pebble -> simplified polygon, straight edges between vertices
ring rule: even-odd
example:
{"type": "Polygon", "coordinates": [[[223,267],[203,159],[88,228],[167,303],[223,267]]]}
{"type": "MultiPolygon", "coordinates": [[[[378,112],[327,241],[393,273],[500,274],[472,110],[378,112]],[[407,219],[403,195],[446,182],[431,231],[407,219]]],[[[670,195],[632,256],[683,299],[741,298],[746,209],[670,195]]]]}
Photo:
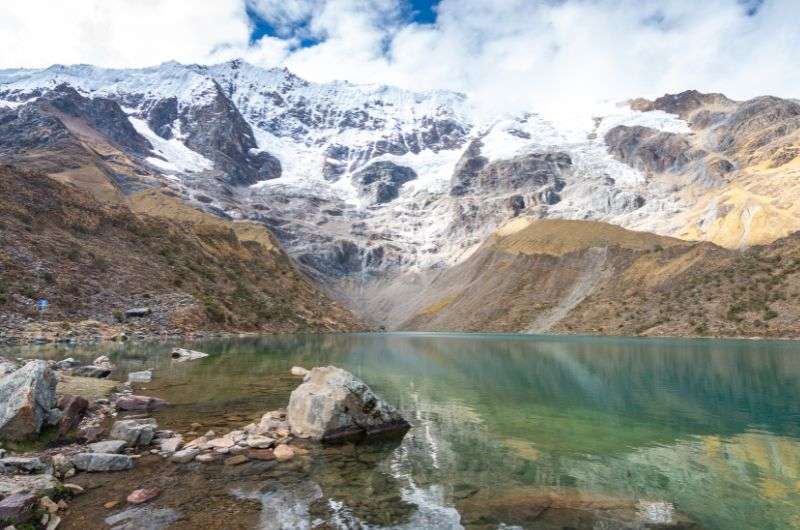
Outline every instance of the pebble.
{"type": "Polygon", "coordinates": [[[279,461],[286,461],[292,459],[294,456],[294,452],[292,448],[288,445],[278,445],[273,451],[276,459],[279,461]]]}
{"type": "Polygon", "coordinates": [[[108,509],[112,509],[119,505],[121,501],[117,500],[114,500],[104,503],[104,508],[108,509]]]}
{"type": "Polygon", "coordinates": [[[144,488],[135,490],[129,494],[127,498],[127,502],[133,504],[141,504],[149,501],[160,495],[161,491],[156,488],[144,488]]]}
{"type": "Polygon", "coordinates": [[[71,494],[75,495],[79,495],[83,493],[85,491],[84,488],[76,484],[70,483],[65,483],[61,486],[65,489],[68,490],[71,494]]]}
{"type": "Polygon", "coordinates": [[[212,462],[216,460],[216,457],[212,454],[200,454],[195,457],[195,458],[198,462],[207,463],[208,463],[212,462]]]}

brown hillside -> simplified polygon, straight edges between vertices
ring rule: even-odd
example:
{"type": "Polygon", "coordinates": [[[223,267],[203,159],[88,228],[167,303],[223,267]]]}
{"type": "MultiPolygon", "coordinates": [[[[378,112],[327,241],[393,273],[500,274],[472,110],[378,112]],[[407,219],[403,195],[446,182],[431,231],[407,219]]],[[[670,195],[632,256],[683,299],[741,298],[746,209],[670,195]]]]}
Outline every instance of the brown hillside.
{"type": "Polygon", "coordinates": [[[304,275],[300,274],[266,229],[258,225],[230,222],[193,209],[154,189],[132,197],[128,208],[125,203],[105,204],[72,185],[60,183],[40,173],[22,171],[6,166],[0,169],[0,328],[11,333],[24,326],[24,319],[37,316],[32,302],[41,297],[51,301],[46,319],[56,321],[96,320],[113,324],[126,309],[143,305],[152,308],[153,316],[135,320],[138,326],[150,331],[183,331],[201,329],[268,331],[347,330],[360,327],[351,314],[319,291],[304,275]]]}
{"type": "Polygon", "coordinates": [[[800,236],[794,235],[768,246],[754,248],[744,252],[728,250],[709,243],[690,243],[645,233],[633,232],[601,223],[582,221],[516,221],[500,230],[466,261],[431,280],[427,298],[401,328],[418,330],[519,331],[569,333],[594,333],[628,335],[800,336],[800,236]]]}

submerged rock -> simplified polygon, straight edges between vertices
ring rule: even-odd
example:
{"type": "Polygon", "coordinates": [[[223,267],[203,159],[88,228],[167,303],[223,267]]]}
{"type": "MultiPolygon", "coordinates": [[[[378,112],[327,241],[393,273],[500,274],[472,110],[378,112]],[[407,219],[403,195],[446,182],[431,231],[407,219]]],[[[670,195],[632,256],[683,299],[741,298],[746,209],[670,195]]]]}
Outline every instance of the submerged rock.
{"type": "Polygon", "coordinates": [[[182,362],[200,359],[208,356],[208,354],[202,352],[181,348],[176,348],[172,350],[171,357],[177,362],[182,362]]]}
{"type": "Polygon", "coordinates": [[[37,360],[31,362],[0,380],[0,438],[18,440],[26,438],[39,432],[49,415],[51,410],[56,406],[56,393],[57,377],[44,361],[37,360]]]}
{"type": "Polygon", "coordinates": [[[292,392],[288,407],[288,420],[292,432],[295,436],[328,442],[333,442],[387,434],[403,434],[411,427],[395,408],[378,398],[370,388],[351,373],[333,366],[313,368],[302,384],[292,392]]]}
{"type": "Polygon", "coordinates": [[[144,488],[135,490],[128,495],[126,499],[128,503],[135,504],[141,504],[153,499],[160,495],[161,491],[156,488],[144,488]]]}
{"type": "Polygon", "coordinates": [[[115,407],[119,410],[128,411],[149,411],[158,410],[169,405],[169,403],[162,399],[148,396],[134,395],[129,395],[118,398],[115,403],[115,407]]]}
{"type": "Polygon", "coordinates": [[[98,366],[92,365],[87,365],[72,369],[72,374],[79,377],[104,378],[108,377],[112,371],[110,369],[98,366]]]}

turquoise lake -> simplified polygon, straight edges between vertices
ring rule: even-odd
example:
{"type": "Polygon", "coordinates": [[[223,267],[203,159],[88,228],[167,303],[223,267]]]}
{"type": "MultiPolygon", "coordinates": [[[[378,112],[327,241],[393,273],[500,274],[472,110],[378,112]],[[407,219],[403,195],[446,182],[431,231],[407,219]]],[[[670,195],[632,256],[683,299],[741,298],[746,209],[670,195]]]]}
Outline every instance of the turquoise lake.
{"type": "Polygon", "coordinates": [[[702,529],[783,529],[800,527],[800,343],[787,341],[671,340],[472,334],[389,333],[385,334],[297,335],[191,343],[186,346],[211,354],[204,360],[174,364],[168,354],[173,344],[131,344],[90,348],[25,350],[26,355],[51,357],[110,355],[122,372],[153,368],[155,380],[139,391],[168,399],[174,406],[157,414],[161,426],[186,431],[197,420],[206,428],[230,428],[234,420],[248,421],[285,404],[298,379],[288,374],[292,365],[310,367],[331,364],[350,370],[402,411],[413,427],[402,441],[381,447],[356,449],[343,456],[319,456],[302,477],[296,476],[286,488],[270,488],[269,482],[284,478],[264,476],[261,484],[230,484],[237,495],[259,495],[264,505],[260,527],[525,528],[553,528],[524,512],[531,501],[550,491],[568,497],[582,496],[668,503],[702,529]]]}

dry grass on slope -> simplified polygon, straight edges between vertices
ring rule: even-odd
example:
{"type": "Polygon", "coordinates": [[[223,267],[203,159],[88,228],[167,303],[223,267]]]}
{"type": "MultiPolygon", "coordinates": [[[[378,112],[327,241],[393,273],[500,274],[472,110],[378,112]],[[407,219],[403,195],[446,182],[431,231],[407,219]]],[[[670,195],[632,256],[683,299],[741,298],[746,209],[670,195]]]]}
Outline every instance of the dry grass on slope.
{"type": "Polygon", "coordinates": [[[306,277],[298,272],[287,255],[276,246],[266,230],[261,234],[253,227],[245,227],[245,236],[239,237],[236,224],[184,206],[171,197],[155,194],[132,202],[134,210],[123,204],[105,205],[76,187],[62,184],[42,174],[0,166],[0,234],[2,238],[0,257],[0,316],[11,322],[16,316],[35,316],[32,301],[41,297],[50,299],[49,319],[71,321],[90,319],[111,322],[130,306],[143,305],[155,307],[153,319],[142,321],[154,329],[208,329],[262,331],[346,330],[360,327],[351,314],[319,291],[306,277]]]}
{"type": "Polygon", "coordinates": [[[428,288],[431,294],[424,307],[402,325],[407,330],[528,331],[585,334],[694,336],[800,336],[800,234],[744,252],[728,250],[709,243],[691,243],[585,221],[539,221],[532,223],[517,221],[511,228],[505,227],[465,262],[439,275],[428,288]]]}
{"type": "Polygon", "coordinates": [[[593,247],[605,247],[614,246],[634,250],[648,250],[658,247],[662,248],[682,244],[680,240],[644,232],[631,231],[618,226],[605,223],[573,220],[519,218],[508,223],[497,231],[489,242],[497,251],[530,255],[543,255],[560,256],[593,247]]]}

